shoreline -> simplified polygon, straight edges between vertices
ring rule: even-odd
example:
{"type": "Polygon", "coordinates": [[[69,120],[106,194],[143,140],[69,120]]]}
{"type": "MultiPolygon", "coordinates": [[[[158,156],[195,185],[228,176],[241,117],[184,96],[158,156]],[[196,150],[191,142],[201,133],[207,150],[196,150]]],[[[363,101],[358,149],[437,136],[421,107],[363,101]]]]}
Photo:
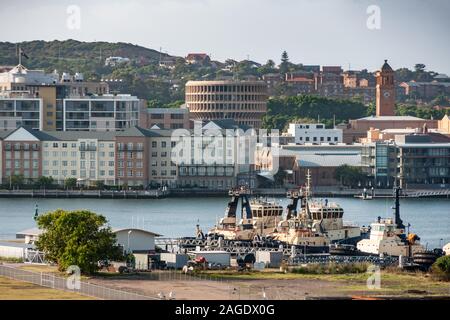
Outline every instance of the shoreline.
{"type": "MultiPolygon", "coordinates": [[[[192,189],[174,189],[166,191],[156,190],[139,190],[135,191],[131,190],[124,191],[100,190],[57,190],[59,189],[45,190],[0,190],[0,198],[87,198],[91,199],[95,198],[100,199],[160,199],[164,198],[209,197],[228,197],[228,191],[222,190],[192,189]]],[[[361,199],[362,190],[354,189],[345,189],[341,190],[328,188],[330,189],[313,190],[313,197],[320,198],[352,198],[359,199],[363,201],[371,201],[361,199]]],[[[433,198],[450,199],[450,189],[430,190],[423,190],[411,189],[404,191],[402,198],[433,198]]],[[[255,196],[285,196],[288,189],[254,189],[251,193],[255,196]]],[[[393,198],[392,190],[388,189],[384,189],[375,191],[374,199],[380,199],[393,198]]]]}

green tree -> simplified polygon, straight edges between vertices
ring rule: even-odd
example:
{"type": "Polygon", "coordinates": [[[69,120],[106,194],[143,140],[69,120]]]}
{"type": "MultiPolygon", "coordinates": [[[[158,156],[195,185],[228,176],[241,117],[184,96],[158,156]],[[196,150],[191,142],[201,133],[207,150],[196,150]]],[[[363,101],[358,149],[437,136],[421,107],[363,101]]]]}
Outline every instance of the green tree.
{"type": "Polygon", "coordinates": [[[91,274],[97,271],[99,261],[118,259],[122,259],[122,253],[120,247],[116,245],[116,239],[115,235],[107,224],[107,219],[103,216],[86,210],[72,211],[66,211],[59,209],[53,212],[49,212],[42,215],[37,218],[38,227],[43,230],[36,244],[37,249],[44,252],[48,261],[56,263],[60,271],[66,270],[69,266],[74,265],[78,266],[84,274],[91,274]]]}
{"type": "Polygon", "coordinates": [[[366,174],[364,174],[361,168],[351,166],[347,165],[341,165],[336,169],[335,174],[335,179],[341,182],[342,185],[352,187],[356,187],[360,185],[358,184],[364,185],[367,178],[366,174]]]}
{"type": "Polygon", "coordinates": [[[104,181],[100,180],[98,180],[94,182],[94,185],[96,189],[101,190],[105,188],[105,184],[104,181]]]}
{"type": "Polygon", "coordinates": [[[289,70],[289,64],[290,66],[289,57],[287,51],[283,51],[281,58],[281,63],[279,67],[280,73],[283,74],[287,73],[289,70]]]}
{"type": "Polygon", "coordinates": [[[54,182],[54,181],[53,177],[52,177],[43,176],[39,177],[36,183],[37,187],[46,188],[48,188],[52,186],[54,182]]]}
{"type": "Polygon", "coordinates": [[[13,187],[20,187],[24,185],[25,180],[23,175],[13,175],[9,177],[10,186],[13,187]]]}
{"type": "Polygon", "coordinates": [[[437,275],[440,279],[446,280],[450,280],[450,257],[449,255],[438,258],[436,261],[432,266],[431,271],[432,269],[433,274],[437,275]]]}
{"type": "Polygon", "coordinates": [[[66,178],[64,182],[64,185],[66,189],[74,189],[77,185],[77,179],[75,178],[66,178]]]}

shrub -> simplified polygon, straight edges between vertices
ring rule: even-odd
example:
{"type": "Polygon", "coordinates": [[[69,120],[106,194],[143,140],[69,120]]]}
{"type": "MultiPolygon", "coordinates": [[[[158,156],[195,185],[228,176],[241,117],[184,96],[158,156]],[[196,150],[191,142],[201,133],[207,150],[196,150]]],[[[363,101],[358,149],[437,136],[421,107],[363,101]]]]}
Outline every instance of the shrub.
{"type": "Polygon", "coordinates": [[[450,257],[449,255],[438,258],[436,261],[432,266],[431,270],[433,275],[437,278],[441,280],[448,281],[450,281],[450,257]]]}

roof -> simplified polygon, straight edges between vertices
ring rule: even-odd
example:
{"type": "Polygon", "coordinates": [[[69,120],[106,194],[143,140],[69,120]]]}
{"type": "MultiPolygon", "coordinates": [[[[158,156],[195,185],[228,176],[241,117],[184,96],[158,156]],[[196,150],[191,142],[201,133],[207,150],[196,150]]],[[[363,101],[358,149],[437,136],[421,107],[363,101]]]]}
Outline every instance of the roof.
{"type": "Polygon", "coordinates": [[[301,154],[298,158],[297,163],[299,167],[338,167],[342,165],[357,166],[361,166],[361,154],[358,152],[340,152],[319,152],[312,154],[301,154]]]}
{"type": "Polygon", "coordinates": [[[17,235],[24,236],[37,236],[43,233],[42,229],[41,229],[34,227],[35,228],[26,229],[16,233],[16,237],[17,235]]]}
{"type": "Polygon", "coordinates": [[[389,64],[388,65],[388,60],[385,60],[385,61],[381,69],[383,71],[393,71],[393,70],[389,64]]]}
{"type": "Polygon", "coordinates": [[[188,113],[189,110],[186,108],[148,108],[147,107],[146,112],[150,114],[157,113],[157,114],[164,113],[164,114],[169,113],[188,113]]]}
{"type": "Polygon", "coordinates": [[[0,139],[4,139],[6,138],[16,131],[22,128],[41,141],[75,141],[79,139],[95,139],[103,141],[114,141],[116,137],[170,137],[172,134],[172,130],[157,130],[147,129],[137,126],[132,127],[122,131],[41,131],[22,126],[14,130],[0,131],[0,139]]]}
{"type": "MultiPolygon", "coordinates": [[[[37,236],[43,233],[43,230],[35,227],[36,228],[32,228],[21,231],[16,233],[16,237],[17,235],[24,236],[37,236]]],[[[112,231],[115,233],[123,231],[137,231],[146,233],[157,237],[162,235],[146,230],[142,229],[130,228],[112,228],[112,231]]]]}
{"type": "Polygon", "coordinates": [[[371,121],[422,121],[426,120],[421,118],[410,116],[370,116],[366,117],[358,119],[358,121],[364,120],[371,121]]]}
{"type": "Polygon", "coordinates": [[[126,232],[133,231],[145,233],[149,235],[151,235],[157,237],[161,236],[161,235],[147,230],[134,228],[112,228],[113,233],[116,233],[124,231],[126,232]]]}
{"type": "Polygon", "coordinates": [[[204,127],[210,124],[215,124],[221,129],[241,129],[245,131],[251,128],[250,126],[237,123],[234,119],[221,119],[217,120],[211,120],[206,123],[203,127],[204,127]]]}

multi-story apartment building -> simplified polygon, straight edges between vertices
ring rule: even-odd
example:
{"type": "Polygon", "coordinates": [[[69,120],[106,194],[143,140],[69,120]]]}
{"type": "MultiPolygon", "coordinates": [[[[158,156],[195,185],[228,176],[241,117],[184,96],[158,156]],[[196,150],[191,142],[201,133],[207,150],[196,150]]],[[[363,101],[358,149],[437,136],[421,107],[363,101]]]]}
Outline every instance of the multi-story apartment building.
{"type": "Polygon", "coordinates": [[[395,140],[397,148],[398,179],[401,187],[406,188],[435,187],[444,187],[448,188],[450,185],[450,138],[442,136],[436,137],[426,134],[413,134],[411,135],[396,136],[395,140]]]}
{"type": "Polygon", "coordinates": [[[107,94],[102,96],[70,97],[63,100],[63,131],[118,131],[133,127],[139,124],[140,100],[134,96],[126,95],[111,95],[107,94]]]}
{"type": "Polygon", "coordinates": [[[107,82],[99,82],[85,81],[83,75],[78,73],[74,75],[63,73],[61,77],[58,73],[47,74],[41,70],[29,70],[22,65],[18,65],[10,70],[0,74],[0,130],[10,130],[22,126],[28,126],[34,129],[49,131],[62,130],[106,131],[115,130],[123,130],[138,125],[140,102],[137,98],[129,95],[108,95],[109,89],[107,82]]]}
{"type": "Polygon", "coordinates": [[[186,108],[142,108],[139,122],[139,126],[144,128],[175,129],[189,129],[190,127],[189,110],[186,108]]]}
{"type": "Polygon", "coordinates": [[[191,116],[195,120],[200,120],[205,121],[209,120],[234,119],[238,124],[251,126],[255,128],[260,128],[262,123],[262,118],[267,110],[268,89],[265,81],[189,81],[186,85],[186,104],[191,116]]]}
{"type": "Polygon", "coordinates": [[[362,151],[362,164],[364,169],[373,182],[373,186],[385,188],[390,188],[396,183],[405,188],[420,188],[447,187],[450,183],[450,138],[437,133],[426,133],[399,134],[395,136],[395,140],[385,141],[378,141],[364,144],[362,151]]]}
{"type": "Polygon", "coordinates": [[[12,175],[23,176],[26,181],[32,182],[42,176],[52,177],[56,183],[61,184],[68,178],[75,178],[80,185],[92,185],[98,180],[108,185],[147,186],[153,184],[175,186],[177,179],[177,167],[171,160],[171,132],[164,130],[148,130],[138,127],[116,132],[70,132],[54,131],[44,132],[21,127],[11,131],[3,131],[0,136],[2,149],[1,166],[1,175],[3,183],[7,183],[12,175]]]}

